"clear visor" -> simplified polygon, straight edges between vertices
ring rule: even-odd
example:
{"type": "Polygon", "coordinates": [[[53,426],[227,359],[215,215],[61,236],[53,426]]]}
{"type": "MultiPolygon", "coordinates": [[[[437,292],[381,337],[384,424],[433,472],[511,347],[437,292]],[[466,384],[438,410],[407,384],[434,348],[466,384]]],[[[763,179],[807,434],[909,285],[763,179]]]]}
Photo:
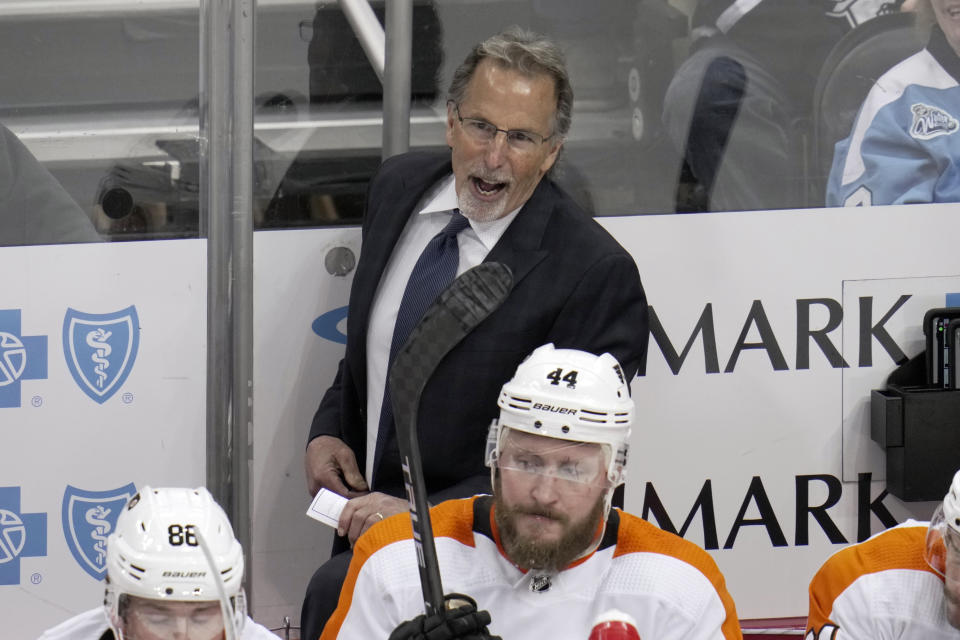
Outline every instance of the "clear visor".
{"type": "Polygon", "coordinates": [[[571,490],[580,491],[595,487],[608,488],[610,484],[607,474],[608,445],[568,441],[525,433],[504,427],[499,454],[494,459],[499,470],[524,476],[529,479],[550,478],[565,483],[571,490]]]}
{"type": "Polygon", "coordinates": [[[932,569],[942,576],[946,574],[948,565],[952,573],[956,573],[960,566],[960,534],[947,524],[941,503],[937,508],[930,522],[927,532],[924,553],[924,559],[932,569]]]}
{"type": "Polygon", "coordinates": [[[224,637],[225,627],[219,601],[195,602],[162,602],[136,598],[132,598],[127,614],[124,618],[124,640],[156,640],[165,639],[188,640],[217,640],[224,637]]]}

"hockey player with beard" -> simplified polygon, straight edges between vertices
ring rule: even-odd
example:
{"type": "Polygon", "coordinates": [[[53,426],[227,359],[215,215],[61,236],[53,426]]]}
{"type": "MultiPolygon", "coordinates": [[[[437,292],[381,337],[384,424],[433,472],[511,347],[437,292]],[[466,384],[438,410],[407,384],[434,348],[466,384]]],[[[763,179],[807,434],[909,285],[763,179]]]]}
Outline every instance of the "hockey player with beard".
{"type": "Polygon", "coordinates": [[[487,461],[492,473],[493,494],[445,502],[430,510],[442,581],[447,592],[456,592],[466,604],[448,614],[425,617],[410,516],[400,513],[373,526],[358,540],[340,603],[322,637],[404,640],[422,638],[486,638],[490,632],[507,639],[529,637],[532,629],[541,637],[587,638],[598,615],[615,608],[635,619],[640,637],[660,640],[741,638],[734,605],[714,560],[698,546],[611,506],[611,493],[624,479],[634,406],[618,362],[608,354],[598,356],[549,344],[536,349],[503,387],[498,402],[500,414],[489,430],[487,461]]]}

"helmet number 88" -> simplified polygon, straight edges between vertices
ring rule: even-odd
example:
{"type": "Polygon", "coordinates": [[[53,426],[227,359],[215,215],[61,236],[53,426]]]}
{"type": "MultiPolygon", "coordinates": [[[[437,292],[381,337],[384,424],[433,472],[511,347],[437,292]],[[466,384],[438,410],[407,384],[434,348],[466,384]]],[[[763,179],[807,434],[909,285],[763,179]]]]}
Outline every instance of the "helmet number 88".
{"type": "Polygon", "coordinates": [[[184,544],[193,547],[198,546],[198,542],[195,533],[195,525],[189,524],[185,525],[175,524],[171,524],[168,528],[168,541],[171,546],[180,546],[184,544]]]}
{"type": "Polygon", "coordinates": [[[571,389],[576,387],[578,371],[576,370],[569,370],[566,374],[562,368],[557,368],[546,375],[546,378],[550,380],[552,385],[557,386],[559,385],[561,381],[567,383],[567,387],[571,389]]]}

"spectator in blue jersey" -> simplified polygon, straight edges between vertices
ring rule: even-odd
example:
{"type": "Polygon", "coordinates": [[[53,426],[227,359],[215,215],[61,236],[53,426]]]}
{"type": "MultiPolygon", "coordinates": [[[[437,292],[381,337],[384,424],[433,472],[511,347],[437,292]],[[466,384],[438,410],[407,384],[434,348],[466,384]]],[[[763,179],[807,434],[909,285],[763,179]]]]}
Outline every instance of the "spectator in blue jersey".
{"type": "Polygon", "coordinates": [[[774,209],[804,206],[806,198],[801,168],[802,150],[798,133],[810,114],[814,89],[822,66],[834,45],[854,27],[884,13],[897,11],[898,0],[697,0],[691,20],[691,54],[674,75],[664,100],[663,125],[671,144],[681,156],[683,167],[677,203],[677,212],[774,209]]]}
{"type": "Polygon", "coordinates": [[[931,28],[927,47],[893,67],[878,79],[862,105],[850,135],[837,144],[827,187],[826,202],[828,206],[859,206],[960,201],[960,171],[956,165],[960,153],[960,34],[960,4],[954,0],[920,0],[916,4],[918,26],[931,28]]]}

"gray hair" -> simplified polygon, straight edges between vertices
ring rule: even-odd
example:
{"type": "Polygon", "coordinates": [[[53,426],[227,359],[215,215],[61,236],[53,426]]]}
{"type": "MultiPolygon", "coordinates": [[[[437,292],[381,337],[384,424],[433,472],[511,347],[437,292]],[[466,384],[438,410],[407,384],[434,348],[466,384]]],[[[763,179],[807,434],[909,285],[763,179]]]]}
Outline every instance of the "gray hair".
{"type": "Polygon", "coordinates": [[[560,47],[546,37],[517,26],[512,26],[476,45],[454,73],[448,93],[448,99],[458,104],[464,100],[468,84],[481,60],[489,58],[505,68],[518,71],[526,75],[547,74],[554,80],[556,93],[555,132],[561,138],[565,137],[570,127],[573,101],[573,93],[566,67],[565,57],[560,47]]]}

